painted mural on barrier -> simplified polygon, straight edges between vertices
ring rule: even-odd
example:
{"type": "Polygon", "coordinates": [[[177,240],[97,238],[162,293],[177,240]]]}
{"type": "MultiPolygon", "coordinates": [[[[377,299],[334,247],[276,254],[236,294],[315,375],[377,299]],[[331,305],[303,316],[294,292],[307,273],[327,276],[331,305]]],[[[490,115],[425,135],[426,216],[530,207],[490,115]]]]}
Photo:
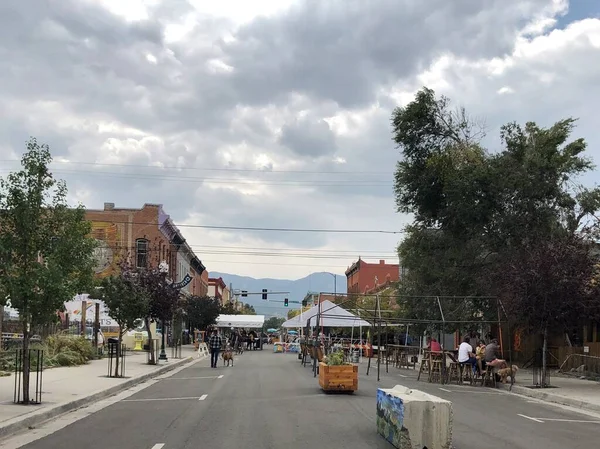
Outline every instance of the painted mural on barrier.
{"type": "Polygon", "coordinates": [[[401,398],[387,394],[383,389],[378,389],[377,394],[377,418],[376,418],[378,433],[384,437],[390,443],[397,448],[405,449],[411,449],[410,439],[408,437],[408,430],[403,426],[404,416],[404,404],[401,398]]]}

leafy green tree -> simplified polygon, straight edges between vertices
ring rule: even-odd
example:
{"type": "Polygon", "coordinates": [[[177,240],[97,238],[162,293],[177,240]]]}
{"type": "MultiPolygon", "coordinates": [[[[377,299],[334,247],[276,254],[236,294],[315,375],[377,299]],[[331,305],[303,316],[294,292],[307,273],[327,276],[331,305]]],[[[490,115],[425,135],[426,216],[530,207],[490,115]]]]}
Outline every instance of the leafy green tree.
{"type": "Polygon", "coordinates": [[[147,315],[148,302],[146,298],[134,282],[130,279],[119,276],[111,276],[102,279],[98,296],[103,300],[109,310],[110,316],[116,321],[119,326],[119,332],[117,352],[117,357],[115,367],[115,377],[119,377],[119,364],[122,341],[122,337],[124,333],[136,327],[137,322],[147,315]]]}
{"type": "Polygon", "coordinates": [[[206,296],[193,296],[188,299],[186,305],[186,312],[188,323],[192,329],[205,330],[216,323],[218,317],[222,312],[221,304],[217,299],[206,296]]]}
{"type": "Polygon", "coordinates": [[[29,346],[31,335],[35,327],[52,321],[56,316],[57,311],[63,308],[64,302],[93,285],[93,260],[94,240],[88,237],[91,231],[90,224],[85,219],[84,206],[70,208],[67,201],[67,189],[65,183],[54,179],[48,167],[52,160],[48,145],[38,143],[33,137],[28,141],[25,153],[21,161],[22,169],[9,175],[0,181],[0,298],[10,298],[12,306],[18,310],[23,332],[23,403],[29,403],[29,377],[30,373],[29,346]]]}
{"type": "MultiPolygon", "coordinates": [[[[400,295],[457,296],[501,295],[503,282],[490,283],[490,273],[500,271],[504,261],[524,256],[521,249],[577,235],[587,239],[598,235],[598,221],[593,214],[600,209],[600,189],[586,189],[576,184],[577,177],[593,168],[589,159],[584,156],[586,145],[583,139],[570,140],[575,121],[571,119],[562,120],[547,129],[529,122],[523,127],[513,122],[502,128],[501,137],[504,149],[491,155],[479,144],[482,134],[463,109],[452,110],[448,98],[437,98],[432,90],[424,88],[407,107],[395,109],[392,118],[394,137],[402,156],[395,173],[396,206],[399,212],[412,214],[414,218],[398,250],[407,272],[399,288],[400,295]]],[[[493,319],[489,301],[460,298],[444,300],[445,319],[493,319]]],[[[414,318],[438,318],[430,301],[401,300],[408,315],[414,318]]]]}
{"type": "Polygon", "coordinates": [[[219,313],[226,315],[237,315],[242,313],[238,310],[237,310],[233,303],[229,302],[224,305],[221,306],[221,312],[219,313]]]}
{"type": "Polygon", "coordinates": [[[276,317],[272,317],[266,320],[265,321],[263,327],[263,331],[267,331],[266,330],[271,328],[275,329],[279,329],[280,327],[286,320],[285,318],[276,317]]]}
{"type": "Polygon", "coordinates": [[[542,372],[546,373],[547,359],[548,334],[550,329],[561,331],[567,336],[569,329],[578,324],[581,317],[592,320],[597,319],[600,315],[600,286],[593,281],[598,272],[598,256],[594,255],[592,243],[577,235],[568,235],[533,241],[509,253],[505,254],[499,267],[489,274],[501,293],[504,306],[513,322],[523,325],[530,331],[542,336],[542,372]]]}
{"type": "Polygon", "coordinates": [[[253,306],[248,304],[244,303],[242,307],[241,314],[248,315],[256,315],[256,312],[253,306]]]}
{"type": "Polygon", "coordinates": [[[165,332],[165,322],[171,320],[178,306],[180,297],[180,291],[172,287],[167,277],[167,272],[158,267],[136,268],[132,265],[128,263],[124,263],[121,268],[121,275],[124,279],[133,283],[147,303],[146,316],[143,317],[149,338],[150,364],[155,364],[154,347],[150,325],[153,322],[160,322],[162,326],[162,345],[164,348],[165,332]]]}

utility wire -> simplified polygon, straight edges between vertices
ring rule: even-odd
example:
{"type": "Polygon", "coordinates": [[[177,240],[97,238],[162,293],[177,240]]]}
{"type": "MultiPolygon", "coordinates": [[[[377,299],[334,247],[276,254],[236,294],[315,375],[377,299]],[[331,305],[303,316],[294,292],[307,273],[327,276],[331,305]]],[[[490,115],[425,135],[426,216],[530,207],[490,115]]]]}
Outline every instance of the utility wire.
{"type": "MultiPolygon", "coordinates": [[[[155,165],[133,164],[104,163],[81,161],[67,161],[54,159],[51,164],[67,164],[74,165],[118,167],[143,168],[161,169],[184,170],[202,171],[243,172],[274,173],[323,174],[366,174],[370,175],[391,174],[386,171],[317,171],[295,170],[275,170],[253,169],[249,169],[229,167],[203,167],[205,168],[193,167],[167,166],[168,165],[159,166],[155,165]]],[[[21,159],[6,159],[0,161],[1,162],[21,163],[21,159]]]]}
{"type": "MultiPolygon", "coordinates": [[[[233,230],[256,231],[279,232],[297,232],[320,233],[343,233],[388,234],[400,234],[406,231],[374,230],[350,230],[346,229],[292,228],[279,228],[257,227],[229,226],[200,225],[194,224],[176,224],[175,227],[190,228],[196,228],[220,230],[233,230]]],[[[88,221],[103,221],[113,224],[153,225],[158,226],[158,222],[152,222],[122,221],[105,219],[103,220],[102,217],[92,219],[88,217],[88,221]]],[[[98,211],[89,209],[88,212],[93,213],[98,211]]],[[[114,212],[118,213],[120,209],[115,209],[114,212]]]]}
{"type": "MultiPolygon", "coordinates": [[[[89,175],[112,178],[117,177],[127,179],[138,179],[183,182],[223,184],[229,185],[233,184],[240,185],[274,185],[278,186],[309,187],[317,186],[330,187],[392,187],[392,182],[381,182],[365,180],[267,180],[247,178],[237,178],[233,179],[209,177],[194,177],[184,176],[155,174],[147,173],[131,173],[100,171],[78,170],[52,170],[52,174],[81,175],[89,175]]],[[[12,170],[0,169],[0,172],[9,172],[12,170]]]]}

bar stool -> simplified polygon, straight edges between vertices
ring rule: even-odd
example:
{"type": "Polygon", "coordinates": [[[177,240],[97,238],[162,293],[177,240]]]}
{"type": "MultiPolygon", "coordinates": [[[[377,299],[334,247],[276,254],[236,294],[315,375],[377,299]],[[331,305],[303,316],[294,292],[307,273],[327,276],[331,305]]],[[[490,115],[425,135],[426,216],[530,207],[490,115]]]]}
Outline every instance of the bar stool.
{"type": "Polygon", "coordinates": [[[456,380],[457,384],[460,384],[461,380],[461,375],[459,365],[459,363],[455,361],[450,361],[449,366],[447,377],[447,383],[449,383],[453,381],[451,380],[456,380]]]}
{"type": "Polygon", "coordinates": [[[419,381],[422,373],[426,372],[428,375],[429,380],[430,378],[430,372],[431,368],[430,359],[430,352],[428,351],[424,351],[423,354],[417,379],[417,381],[419,381]]]}
{"type": "Polygon", "coordinates": [[[491,384],[495,389],[497,387],[496,378],[494,371],[494,368],[486,364],[486,368],[483,372],[482,370],[481,386],[483,386],[487,384],[491,384]]]}
{"type": "Polygon", "coordinates": [[[470,385],[473,385],[473,381],[474,381],[472,365],[470,363],[464,362],[459,362],[460,378],[460,382],[462,385],[465,375],[464,371],[466,367],[466,376],[469,381],[470,385]]]}
{"type": "Polygon", "coordinates": [[[445,362],[443,353],[430,352],[431,358],[431,368],[429,378],[429,382],[433,382],[435,379],[442,383],[444,377],[443,368],[444,370],[443,363],[445,362]]]}

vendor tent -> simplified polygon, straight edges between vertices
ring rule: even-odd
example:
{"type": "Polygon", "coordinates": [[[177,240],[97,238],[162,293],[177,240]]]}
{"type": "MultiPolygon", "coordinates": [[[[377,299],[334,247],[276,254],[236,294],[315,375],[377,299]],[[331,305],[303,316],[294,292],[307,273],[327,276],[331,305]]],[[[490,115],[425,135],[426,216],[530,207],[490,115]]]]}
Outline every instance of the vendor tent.
{"type": "Polygon", "coordinates": [[[265,319],[265,315],[219,315],[217,319],[216,326],[219,327],[248,328],[262,328],[264,324],[265,319]]]}
{"type": "MultiPolygon", "coordinates": [[[[321,302],[321,317],[319,325],[325,327],[346,327],[371,326],[371,323],[359,318],[350,312],[328,300],[321,302]]],[[[285,328],[302,328],[306,327],[309,319],[311,318],[311,325],[316,325],[316,317],[319,310],[319,305],[316,305],[307,311],[288,320],[281,325],[285,328]]]]}

